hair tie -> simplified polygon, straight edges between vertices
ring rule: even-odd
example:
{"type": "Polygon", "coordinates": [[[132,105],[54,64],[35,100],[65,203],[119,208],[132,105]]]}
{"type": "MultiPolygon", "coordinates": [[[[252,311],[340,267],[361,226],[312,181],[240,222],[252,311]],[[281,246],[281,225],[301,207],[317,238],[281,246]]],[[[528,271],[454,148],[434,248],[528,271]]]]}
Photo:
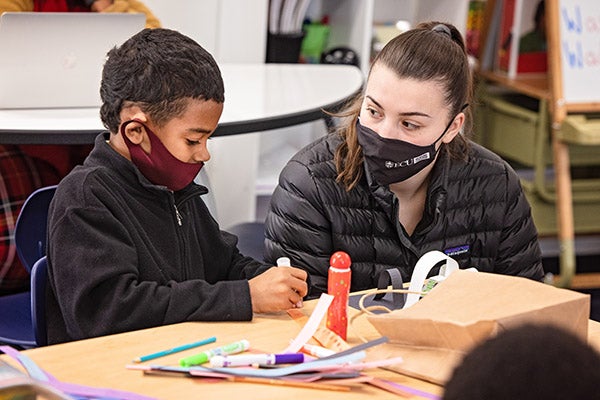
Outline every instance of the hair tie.
{"type": "Polygon", "coordinates": [[[452,35],[450,29],[447,25],[443,24],[436,24],[432,29],[432,31],[439,33],[445,34],[450,38],[452,39],[452,35]]]}

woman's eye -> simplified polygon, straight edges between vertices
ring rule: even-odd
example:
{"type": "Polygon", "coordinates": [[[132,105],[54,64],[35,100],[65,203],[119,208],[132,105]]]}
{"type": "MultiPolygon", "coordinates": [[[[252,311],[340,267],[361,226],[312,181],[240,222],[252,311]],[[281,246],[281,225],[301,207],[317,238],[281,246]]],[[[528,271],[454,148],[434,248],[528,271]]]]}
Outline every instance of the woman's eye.
{"type": "Polygon", "coordinates": [[[367,108],[367,111],[371,116],[376,117],[380,115],[378,111],[372,108],[367,108]]]}
{"type": "Polygon", "coordinates": [[[403,121],[402,124],[404,127],[410,130],[415,130],[419,128],[419,126],[408,121],[403,121]]]}

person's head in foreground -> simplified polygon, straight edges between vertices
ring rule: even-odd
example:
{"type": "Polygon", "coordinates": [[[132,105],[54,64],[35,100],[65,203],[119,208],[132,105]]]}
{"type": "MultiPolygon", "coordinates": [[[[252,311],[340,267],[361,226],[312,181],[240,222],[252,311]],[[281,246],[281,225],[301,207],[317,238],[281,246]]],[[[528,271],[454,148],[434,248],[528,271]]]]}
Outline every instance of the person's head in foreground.
{"type": "Polygon", "coordinates": [[[600,394],[600,356],[597,351],[571,332],[551,325],[537,325],[528,324],[507,330],[473,348],[456,368],[445,386],[443,400],[504,400],[508,399],[535,400],[541,399],[548,400],[588,399],[597,398],[600,394]]]}

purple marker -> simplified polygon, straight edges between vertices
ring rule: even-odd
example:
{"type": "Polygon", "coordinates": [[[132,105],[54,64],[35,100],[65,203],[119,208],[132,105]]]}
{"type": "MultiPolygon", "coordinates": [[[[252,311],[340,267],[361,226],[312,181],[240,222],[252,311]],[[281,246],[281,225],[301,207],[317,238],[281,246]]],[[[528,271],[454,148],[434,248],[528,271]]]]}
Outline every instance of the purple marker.
{"type": "Polygon", "coordinates": [[[263,365],[288,364],[293,363],[300,363],[304,362],[304,354],[300,353],[291,353],[287,354],[253,354],[233,355],[215,356],[210,359],[211,366],[216,368],[223,367],[244,366],[248,366],[256,364],[263,365]]]}

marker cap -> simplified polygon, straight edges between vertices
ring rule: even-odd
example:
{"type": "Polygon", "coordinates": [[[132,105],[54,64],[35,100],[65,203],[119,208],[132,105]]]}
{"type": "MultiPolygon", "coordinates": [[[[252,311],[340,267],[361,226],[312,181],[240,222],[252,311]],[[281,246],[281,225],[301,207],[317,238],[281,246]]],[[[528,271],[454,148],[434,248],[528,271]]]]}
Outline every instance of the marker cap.
{"type": "Polygon", "coordinates": [[[275,363],[278,364],[299,363],[305,362],[304,361],[304,354],[300,353],[291,353],[287,354],[279,354],[275,355],[275,363]]]}

